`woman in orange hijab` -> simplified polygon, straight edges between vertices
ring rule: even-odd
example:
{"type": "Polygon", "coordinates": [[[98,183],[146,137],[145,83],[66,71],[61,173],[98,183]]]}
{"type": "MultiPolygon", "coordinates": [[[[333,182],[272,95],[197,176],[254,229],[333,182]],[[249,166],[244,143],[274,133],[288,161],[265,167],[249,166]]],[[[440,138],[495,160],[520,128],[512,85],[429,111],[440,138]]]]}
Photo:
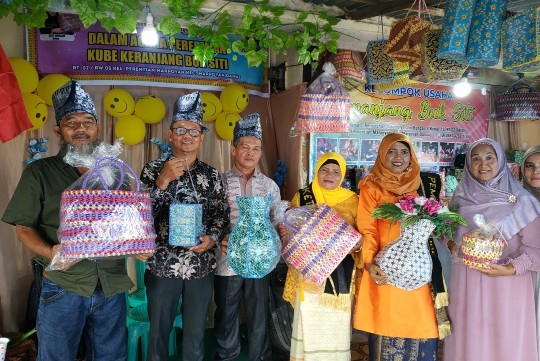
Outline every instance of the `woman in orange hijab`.
{"type": "Polygon", "coordinates": [[[421,182],[419,165],[410,139],[405,134],[391,133],[384,137],[381,143],[375,163],[370,173],[359,184],[360,196],[356,221],[358,229],[363,237],[362,258],[365,266],[357,294],[353,327],[369,333],[369,349],[370,361],[379,360],[436,360],[438,331],[433,299],[429,283],[411,292],[387,284],[387,276],[374,262],[374,258],[382,248],[400,236],[400,226],[398,221],[391,225],[390,220],[373,219],[371,215],[375,208],[384,203],[395,203],[408,195],[418,196],[417,191],[421,182]]]}

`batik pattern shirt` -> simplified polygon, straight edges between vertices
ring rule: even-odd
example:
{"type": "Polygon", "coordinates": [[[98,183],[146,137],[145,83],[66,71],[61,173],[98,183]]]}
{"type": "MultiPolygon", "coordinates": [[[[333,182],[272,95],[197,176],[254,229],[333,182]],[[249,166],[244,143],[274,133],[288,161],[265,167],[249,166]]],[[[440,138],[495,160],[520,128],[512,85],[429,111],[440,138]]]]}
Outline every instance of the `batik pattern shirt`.
{"type": "Polygon", "coordinates": [[[169,231],[169,208],[171,203],[175,201],[187,204],[202,204],[203,235],[208,235],[218,244],[228,230],[228,209],[226,197],[221,177],[216,169],[197,159],[192,168],[177,179],[170,182],[167,188],[162,191],[154,184],[165,164],[170,158],[150,161],[142,170],[141,181],[151,195],[155,230],[157,235],[155,254],[148,259],[147,268],[156,276],[167,278],[198,279],[206,276],[214,271],[216,267],[215,247],[199,254],[181,246],[172,246],[168,245],[169,231]]]}

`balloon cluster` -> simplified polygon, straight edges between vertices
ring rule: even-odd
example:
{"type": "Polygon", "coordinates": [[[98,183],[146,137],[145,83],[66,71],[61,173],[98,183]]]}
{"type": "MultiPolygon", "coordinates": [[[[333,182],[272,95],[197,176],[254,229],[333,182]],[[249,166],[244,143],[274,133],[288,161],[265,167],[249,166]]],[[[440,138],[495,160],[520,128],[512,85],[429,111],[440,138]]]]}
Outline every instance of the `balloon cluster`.
{"type": "Polygon", "coordinates": [[[33,126],[30,130],[34,130],[38,129],[44,125],[48,118],[48,110],[47,106],[52,106],[52,94],[71,79],[63,74],[50,74],[45,76],[41,79],[39,79],[38,73],[34,66],[27,60],[19,57],[10,57],[9,61],[12,67],[18,82],[21,91],[24,104],[29,118],[33,126]]]}
{"type": "Polygon", "coordinates": [[[238,84],[231,84],[224,88],[221,93],[219,98],[214,94],[207,92],[202,92],[201,97],[203,109],[203,121],[208,122],[215,120],[215,126],[216,132],[222,139],[229,140],[233,140],[233,132],[236,122],[241,119],[239,113],[247,108],[249,101],[249,95],[244,87],[238,84]]]}
{"type": "Polygon", "coordinates": [[[30,153],[30,157],[25,161],[26,165],[34,161],[42,158],[42,153],[45,153],[47,150],[46,144],[48,140],[48,138],[45,137],[41,138],[33,138],[29,140],[29,144],[26,150],[30,153]]]}
{"type": "Polygon", "coordinates": [[[115,133],[117,138],[123,138],[125,144],[132,145],[140,143],[144,138],[146,134],[146,128],[145,124],[154,124],[160,122],[166,114],[166,108],[164,102],[158,97],[151,95],[144,96],[136,102],[131,94],[127,91],[123,89],[118,88],[110,90],[106,93],[103,99],[103,104],[107,113],[115,117],[119,118],[115,126],[115,133]]]}

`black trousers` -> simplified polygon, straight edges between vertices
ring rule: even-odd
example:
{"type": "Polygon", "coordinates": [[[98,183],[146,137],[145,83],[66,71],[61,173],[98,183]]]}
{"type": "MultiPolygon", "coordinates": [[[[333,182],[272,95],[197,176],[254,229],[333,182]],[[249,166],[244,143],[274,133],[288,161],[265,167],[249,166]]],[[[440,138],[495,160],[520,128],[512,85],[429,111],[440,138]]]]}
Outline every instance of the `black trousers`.
{"type": "Polygon", "coordinates": [[[202,361],[204,357],[204,336],[207,316],[212,297],[214,273],[200,279],[186,280],[179,278],[162,278],[154,275],[146,269],[145,276],[145,282],[148,301],[148,312],[150,323],[150,328],[147,361],[168,361],[168,344],[169,338],[177,312],[180,296],[182,296],[183,346],[183,360],[190,361],[202,361]]]}
{"type": "Polygon", "coordinates": [[[268,327],[269,307],[269,288],[267,278],[257,279],[248,279],[237,276],[215,276],[215,289],[214,300],[216,304],[215,321],[214,328],[217,348],[215,360],[224,361],[234,360],[239,356],[241,347],[240,332],[240,302],[243,295],[248,329],[248,355],[250,361],[270,360],[272,356],[269,341],[268,327]]]}

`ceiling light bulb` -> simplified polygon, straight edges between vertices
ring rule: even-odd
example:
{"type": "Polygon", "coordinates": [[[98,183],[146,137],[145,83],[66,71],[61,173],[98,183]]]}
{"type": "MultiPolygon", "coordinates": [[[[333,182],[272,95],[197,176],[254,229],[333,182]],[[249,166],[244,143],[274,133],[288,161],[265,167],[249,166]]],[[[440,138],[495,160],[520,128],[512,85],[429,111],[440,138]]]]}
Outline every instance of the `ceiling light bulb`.
{"type": "Polygon", "coordinates": [[[462,77],[453,87],[453,92],[455,96],[459,98],[466,97],[471,91],[471,86],[468,81],[467,77],[462,77]]]}
{"type": "Polygon", "coordinates": [[[156,29],[153,22],[153,17],[152,15],[149,11],[146,18],[146,24],[143,29],[141,36],[142,41],[144,45],[149,46],[155,46],[157,45],[159,41],[159,37],[156,29]]]}

